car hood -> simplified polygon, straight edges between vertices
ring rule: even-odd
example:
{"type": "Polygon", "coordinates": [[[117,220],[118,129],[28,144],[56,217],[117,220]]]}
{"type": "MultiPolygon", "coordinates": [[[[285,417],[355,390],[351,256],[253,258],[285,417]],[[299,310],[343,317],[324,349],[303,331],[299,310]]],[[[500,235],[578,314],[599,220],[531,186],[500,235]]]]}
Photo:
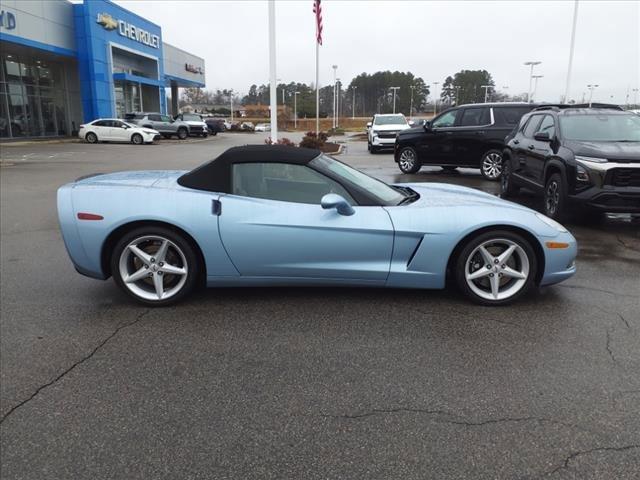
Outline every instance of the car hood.
{"type": "Polygon", "coordinates": [[[605,158],[611,161],[628,162],[635,162],[640,163],[640,142],[597,142],[575,141],[567,141],[564,145],[568,148],[576,155],[601,158],[605,158]]]}
{"type": "Polygon", "coordinates": [[[201,126],[205,127],[208,125],[204,122],[200,121],[195,121],[187,120],[189,121],[182,121],[188,125],[193,126],[201,126]]]}
{"type": "Polygon", "coordinates": [[[375,131],[392,131],[405,130],[409,128],[410,128],[408,124],[403,125],[399,124],[395,124],[393,125],[373,125],[372,128],[375,131]]]}
{"type": "Polygon", "coordinates": [[[499,207],[533,212],[528,208],[518,204],[504,200],[491,194],[467,187],[450,184],[440,183],[409,183],[407,184],[396,184],[399,186],[409,187],[420,194],[420,199],[407,206],[422,207],[466,207],[470,206],[475,207],[499,207]]]}
{"type": "Polygon", "coordinates": [[[98,173],[78,178],[74,183],[74,186],[121,186],[150,187],[160,183],[164,184],[168,181],[174,181],[187,171],[168,171],[160,170],[152,171],[131,171],[102,174],[98,173]]]}

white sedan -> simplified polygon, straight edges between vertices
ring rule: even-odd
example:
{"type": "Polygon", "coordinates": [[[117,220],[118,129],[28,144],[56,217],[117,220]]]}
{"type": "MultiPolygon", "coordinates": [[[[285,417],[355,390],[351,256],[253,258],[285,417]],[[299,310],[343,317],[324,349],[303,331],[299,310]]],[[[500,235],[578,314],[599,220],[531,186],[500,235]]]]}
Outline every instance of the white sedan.
{"type": "Polygon", "coordinates": [[[258,132],[258,131],[269,132],[271,131],[271,127],[270,124],[266,123],[258,123],[255,127],[255,131],[258,132]]]}
{"type": "Polygon", "coordinates": [[[123,121],[118,119],[98,119],[86,124],[80,125],[78,134],[79,138],[86,140],[89,143],[96,143],[100,141],[125,142],[130,142],[137,145],[141,145],[147,143],[152,143],[156,138],[160,138],[160,133],[153,129],[141,127],[123,121]]]}

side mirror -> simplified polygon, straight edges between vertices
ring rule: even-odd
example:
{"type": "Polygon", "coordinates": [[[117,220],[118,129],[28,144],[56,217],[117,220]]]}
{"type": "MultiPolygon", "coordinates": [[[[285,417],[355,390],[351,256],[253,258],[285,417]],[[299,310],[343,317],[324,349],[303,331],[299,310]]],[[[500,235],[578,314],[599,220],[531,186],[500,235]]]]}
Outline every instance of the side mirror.
{"type": "Polygon", "coordinates": [[[125,129],[125,130],[129,128],[129,126],[125,124],[123,124],[121,128],[125,129]]]}
{"type": "Polygon", "coordinates": [[[321,207],[324,209],[335,209],[340,215],[349,216],[353,215],[355,211],[351,205],[341,195],[330,193],[323,196],[321,200],[321,207]]]}
{"type": "Polygon", "coordinates": [[[424,130],[426,131],[430,131],[432,130],[432,126],[431,121],[425,121],[423,125],[424,130]]]}
{"type": "Polygon", "coordinates": [[[366,123],[367,128],[371,128],[372,124],[372,122],[367,122],[367,125],[366,123]]]}
{"type": "Polygon", "coordinates": [[[546,142],[550,142],[552,140],[551,139],[548,132],[539,132],[534,135],[534,139],[538,141],[546,142]]]}

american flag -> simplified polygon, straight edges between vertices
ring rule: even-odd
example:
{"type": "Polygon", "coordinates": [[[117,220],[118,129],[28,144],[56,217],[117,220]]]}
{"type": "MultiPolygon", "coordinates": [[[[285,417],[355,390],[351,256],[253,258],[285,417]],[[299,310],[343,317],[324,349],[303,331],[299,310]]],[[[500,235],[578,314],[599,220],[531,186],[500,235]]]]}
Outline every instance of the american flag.
{"type": "Polygon", "coordinates": [[[321,0],[315,0],[314,3],[313,11],[315,15],[316,19],[316,37],[318,44],[322,45],[322,17],[321,0]]]}

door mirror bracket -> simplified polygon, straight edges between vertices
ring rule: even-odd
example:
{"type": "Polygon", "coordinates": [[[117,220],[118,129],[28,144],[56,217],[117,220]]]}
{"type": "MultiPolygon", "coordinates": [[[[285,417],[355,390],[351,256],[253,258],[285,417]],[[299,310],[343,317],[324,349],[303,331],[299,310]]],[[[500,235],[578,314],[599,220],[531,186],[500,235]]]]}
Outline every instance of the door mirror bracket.
{"type": "Polygon", "coordinates": [[[321,207],[324,209],[336,209],[337,213],[341,215],[348,216],[354,215],[355,211],[348,201],[341,196],[334,193],[330,193],[323,196],[321,200],[321,207]]]}

